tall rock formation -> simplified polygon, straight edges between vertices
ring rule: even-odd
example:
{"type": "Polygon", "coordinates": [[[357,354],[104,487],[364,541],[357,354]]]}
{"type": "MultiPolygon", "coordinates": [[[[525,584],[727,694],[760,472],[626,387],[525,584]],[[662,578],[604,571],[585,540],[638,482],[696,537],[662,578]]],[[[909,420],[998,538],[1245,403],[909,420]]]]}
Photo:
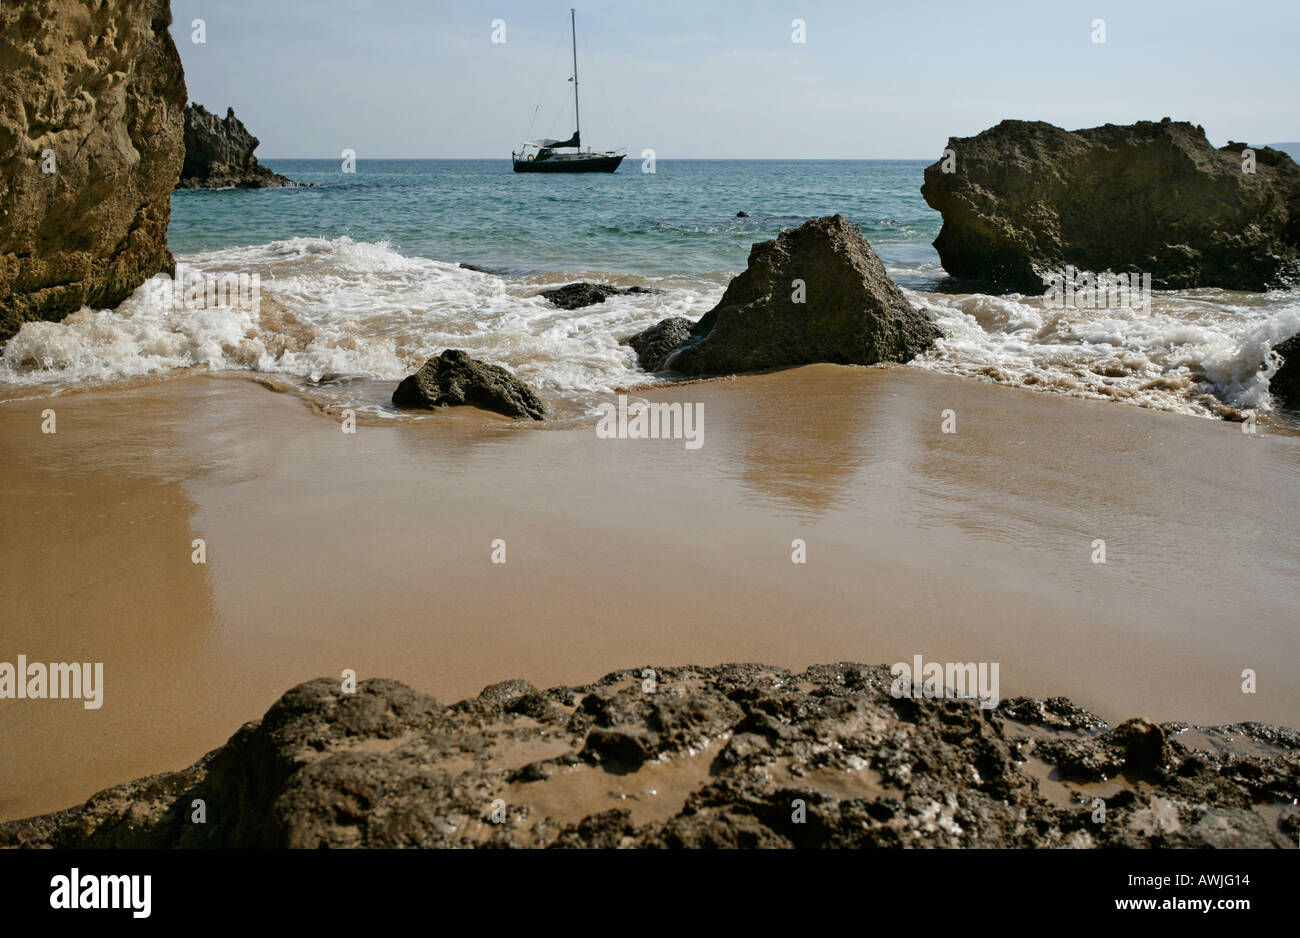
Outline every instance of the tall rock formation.
{"type": "Polygon", "coordinates": [[[261,141],[250,133],[229,107],[223,119],[198,104],[193,104],[186,108],[184,126],[185,157],[178,188],[269,188],[298,185],[291,180],[259,164],[253,153],[261,141]]]}
{"type": "Polygon", "coordinates": [[[727,374],[821,362],[868,365],[883,362],[906,362],[932,346],[939,333],[923,313],[912,307],[892,280],[859,229],[842,215],[811,220],[775,239],[752,245],[747,269],[731,281],[719,303],[693,326],[691,338],[664,357],[658,366],[691,375],[727,374]]]}
{"type": "Polygon", "coordinates": [[[180,59],[168,30],[172,18],[167,0],[118,0],[94,3],[83,0],[5,0],[0,6],[0,248],[0,341],[13,335],[25,320],[57,320],[83,306],[115,307],[148,277],[175,268],[166,240],[172,190],[184,159],[183,114],[187,96],[180,59]]]}

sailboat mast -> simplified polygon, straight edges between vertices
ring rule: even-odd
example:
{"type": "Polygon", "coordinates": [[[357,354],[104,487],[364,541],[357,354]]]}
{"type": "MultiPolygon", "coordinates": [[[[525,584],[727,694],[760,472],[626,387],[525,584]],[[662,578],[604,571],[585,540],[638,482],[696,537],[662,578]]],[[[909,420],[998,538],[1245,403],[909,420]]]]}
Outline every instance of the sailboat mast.
{"type": "Polygon", "coordinates": [[[575,10],[571,7],[571,23],[573,58],[573,75],[575,106],[575,136],[580,140],[580,129],[577,64],[576,47],[576,25],[575,10]]]}

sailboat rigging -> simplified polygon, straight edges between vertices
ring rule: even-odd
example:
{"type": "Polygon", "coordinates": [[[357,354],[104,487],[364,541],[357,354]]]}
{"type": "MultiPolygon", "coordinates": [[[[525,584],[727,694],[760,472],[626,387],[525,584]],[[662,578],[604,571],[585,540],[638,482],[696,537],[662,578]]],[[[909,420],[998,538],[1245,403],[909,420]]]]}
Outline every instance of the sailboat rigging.
{"type": "Polygon", "coordinates": [[[589,148],[583,152],[581,148],[578,79],[576,44],[576,12],[571,8],[571,21],[573,60],[574,109],[575,129],[573,134],[568,140],[544,139],[527,141],[520,146],[519,152],[511,152],[514,172],[555,172],[568,173],[604,172],[613,173],[627,154],[616,151],[594,152],[589,148]]]}

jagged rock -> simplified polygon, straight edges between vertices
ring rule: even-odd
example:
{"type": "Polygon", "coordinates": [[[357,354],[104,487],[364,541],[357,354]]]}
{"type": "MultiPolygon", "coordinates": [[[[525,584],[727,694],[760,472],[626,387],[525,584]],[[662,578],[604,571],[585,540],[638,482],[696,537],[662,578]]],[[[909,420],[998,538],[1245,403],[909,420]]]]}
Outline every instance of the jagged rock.
{"type": "Polygon", "coordinates": [[[28,320],[58,320],[83,306],[114,308],[150,276],[175,269],[165,238],[170,216],[170,193],[183,163],[183,111],[186,93],[181,63],[168,29],[172,18],[167,0],[87,5],[79,0],[13,0],[0,4],[0,233],[0,341],[9,338],[28,320]]]}
{"type": "Polygon", "coordinates": [[[752,245],[747,270],[733,279],[718,304],[693,327],[691,340],[673,351],[664,365],[684,374],[724,374],[821,362],[868,365],[883,362],[905,362],[931,346],[939,333],[925,315],[907,302],[858,228],[841,214],[812,220],[772,240],[752,245]]]}
{"type": "Polygon", "coordinates": [[[970,700],[892,698],[892,675],[883,667],[844,663],[814,666],[801,674],[759,664],[656,668],[653,692],[647,692],[643,669],[617,670],[591,685],[540,690],[518,679],[493,685],[471,699],[449,706],[390,679],[368,679],[346,694],[336,679],[319,678],[289,690],[267,713],[188,769],[142,779],[98,793],[83,805],[36,818],[0,823],[0,847],[831,847],[1289,847],[1295,839],[1296,813],[1266,819],[1252,807],[1293,801],[1300,792],[1300,733],[1256,724],[1199,729],[1214,753],[1179,743],[1179,725],[1133,720],[1105,733],[1094,717],[1060,697],[1046,703],[1022,697],[989,711],[970,700]],[[1109,777],[1105,823],[1095,822],[1094,789],[1021,768],[1029,749],[1041,760],[1092,780],[1109,777]],[[190,823],[194,798],[206,804],[206,824],[190,823]]]}
{"type": "Polygon", "coordinates": [[[260,165],[253,153],[261,141],[250,134],[230,107],[224,119],[207,111],[201,104],[191,104],[185,111],[184,135],[185,159],[177,188],[272,188],[300,185],[260,165]]]}
{"type": "Polygon", "coordinates": [[[1295,408],[1300,407],[1300,334],[1277,345],[1274,350],[1282,358],[1282,363],[1270,380],[1269,387],[1272,394],[1285,405],[1295,408]]]}
{"type": "Polygon", "coordinates": [[[640,367],[648,372],[658,370],[666,355],[691,337],[691,330],[694,324],[691,320],[681,317],[673,317],[662,321],[624,340],[623,343],[631,347],[636,351],[640,367]]]}
{"type": "Polygon", "coordinates": [[[639,286],[624,288],[592,282],[575,282],[553,289],[541,291],[540,295],[556,306],[568,310],[581,308],[603,302],[611,296],[622,295],[649,294],[659,292],[652,289],[639,286]]]}
{"type": "Polygon", "coordinates": [[[534,391],[503,368],[473,359],[465,351],[448,349],[436,358],[431,358],[415,373],[402,380],[392,396],[392,403],[399,408],[428,408],[467,405],[517,418],[528,417],[541,421],[545,415],[544,406],[534,391]]]}
{"type": "Polygon", "coordinates": [[[971,138],[949,138],[953,172],[944,172],[945,159],[927,167],[921,192],[929,205],[943,213],[943,226],[934,244],[947,273],[1032,295],[1044,292],[1043,274],[1063,271],[1067,264],[1086,272],[1150,273],[1155,289],[1174,289],[1209,286],[1258,291],[1293,280],[1300,269],[1300,168],[1284,153],[1264,147],[1255,150],[1255,173],[1243,172],[1243,143],[1231,143],[1216,151],[1199,126],[1166,120],[1068,131],[1046,123],[1008,120],[971,138]]]}

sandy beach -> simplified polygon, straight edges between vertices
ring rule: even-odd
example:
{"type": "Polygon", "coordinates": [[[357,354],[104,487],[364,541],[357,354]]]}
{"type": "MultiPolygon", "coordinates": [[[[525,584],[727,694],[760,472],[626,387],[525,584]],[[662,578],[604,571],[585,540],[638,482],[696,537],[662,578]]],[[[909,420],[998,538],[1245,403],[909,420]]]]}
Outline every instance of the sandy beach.
{"type": "Polygon", "coordinates": [[[6,653],[33,661],[104,662],[104,706],[88,711],[76,700],[10,702],[0,712],[0,819],[66,807],[113,783],[187,765],[262,712],[290,686],[318,676],[390,677],[449,702],[511,676],[543,685],[589,681],[620,667],[758,661],[795,669],[826,661],[998,661],[1002,695],[1065,696],[1115,722],[1133,716],[1214,724],[1252,720],[1295,726],[1300,707],[1294,604],[1300,437],[1263,424],[1253,436],[1235,424],[1001,387],[915,369],[821,366],[632,393],[640,398],[703,403],[705,445],[690,451],[678,440],[602,440],[582,422],[563,429],[523,426],[465,409],[417,421],[368,421],[346,435],[335,416],[239,376],[198,374],[0,404],[0,460],[7,483],[0,506],[6,653]],[[1255,669],[1259,692],[1243,695],[1241,671],[1255,669]],[[41,433],[43,409],[57,411],[57,433],[41,433]],[[791,563],[793,540],[806,541],[807,564],[791,563]],[[943,410],[955,410],[957,433],[941,433],[943,410]],[[206,541],[206,564],[191,562],[195,537],[206,541]],[[506,541],[506,563],[492,563],[494,539],[506,541]],[[1106,541],[1106,564],[1093,563],[1095,539],[1106,541]]]}

